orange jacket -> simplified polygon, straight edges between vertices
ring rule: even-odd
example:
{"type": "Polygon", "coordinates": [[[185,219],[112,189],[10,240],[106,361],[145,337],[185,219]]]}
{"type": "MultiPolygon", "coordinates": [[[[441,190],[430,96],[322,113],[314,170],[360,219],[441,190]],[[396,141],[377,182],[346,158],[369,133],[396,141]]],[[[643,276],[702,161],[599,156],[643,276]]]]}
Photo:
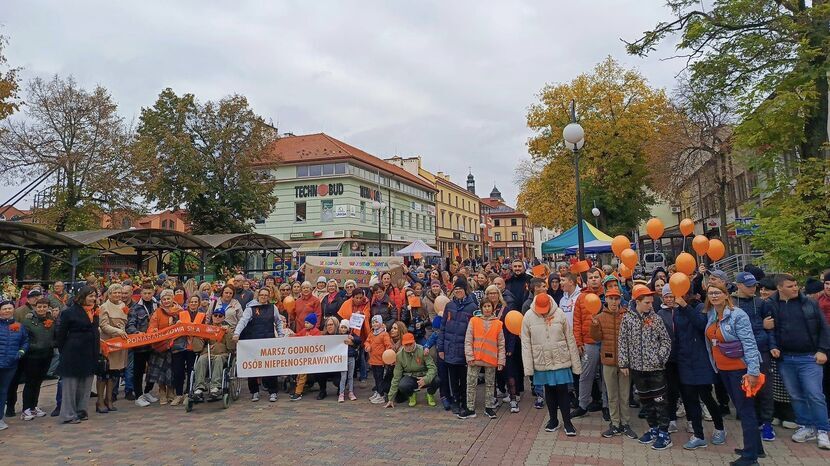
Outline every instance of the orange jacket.
{"type": "MultiPolygon", "coordinates": [[[[177,322],[181,312],[185,312],[178,305],[173,305],[170,310],[173,312],[170,314],[164,312],[163,308],[158,307],[151,316],[148,325],[147,333],[151,333],[166,329],[177,322]]],[[[163,352],[169,349],[172,345],[174,340],[166,340],[150,345],[156,352],[163,352]]]]}
{"type": "Polygon", "coordinates": [[[365,316],[361,330],[352,329],[351,331],[359,336],[362,341],[367,341],[368,336],[371,331],[370,328],[371,310],[368,300],[362,308],[355,310],[355,306],[353,300],[350,298],[343,303],[340,308],[338,314],[341,319],[349,320],[354,312],[357,312],[365,316]]]}
{"type": "MultiPolygon", "coordinates": [[[[396,287],[391,286],[387,293],[388,295],[390,304],[394,307],[396,311],[400,311],[404,306],[406,299],[406,293],[405,289],[400,289],[396,287]]],[[[399,318],[396,320],[400,320],[399,318]]]]}
{"type": "Polygon", "coordinates": [[[598,342],[590,335],[591,322],[595,314],[587,310],[585,306],[585,298],[586,294],[591,293],[601,295],[601,294],[586,288],[581,291],[574,306],[573,319],[573,330],[577,346],[581,347],[586,344],[594,344],[598,342]]]}
{"type": "Polygon", "coordinates": [[[369,353],[369,364],[373,366],[379,366],[384,365],[382,358],[383,352],[388,349],[392,349],[392,343],[388,332],[384,331],[377,335],[370,333],[365,343],[365,348],[369,353]]]}
{"type": "Polygon", "coordinates": [[[319,329],[315,327],[309,330],[305,329],[305,327],[303,327],[292,336],[298,337],[307,336],[317,336],[321,334],[319,329]]]}
{"type": "Polygon", "coordinates": [[[322,321],[322,309],[320,300],[310,294],[307,298],[301,297],[295,301],[294,322],[294,331],[296,332],[303,329],[306,316],[312,313],[316,313],[318,323],[322,321]]]}

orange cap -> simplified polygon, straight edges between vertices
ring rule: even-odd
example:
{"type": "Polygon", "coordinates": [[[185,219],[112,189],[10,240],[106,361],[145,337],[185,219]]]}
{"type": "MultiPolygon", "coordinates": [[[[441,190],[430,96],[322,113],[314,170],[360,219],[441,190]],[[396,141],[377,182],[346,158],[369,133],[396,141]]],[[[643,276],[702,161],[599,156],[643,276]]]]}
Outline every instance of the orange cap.
{"type": "Polygon", "coordinates": [[[552,306],[551,303],[550,297],[547,293],[543,293],[536,296],[533,301],[535,310],[537,314],[544,315],[550,312],[552,306]]]}
{"type": "Polygon", "coordinates": [[[411,333],[405,333],[402,337],[402,345],[410,345],[416,343],[415,338],[413,334],[411,333]]]}
{"type": "Polygon", "coordinates": [[[632,293],[632,299],[637,300],[642,297],[647,296],[654,295],[655,293],[654,291],[650,290],[647,286],[643,285],[634,285],[632,293]]]}

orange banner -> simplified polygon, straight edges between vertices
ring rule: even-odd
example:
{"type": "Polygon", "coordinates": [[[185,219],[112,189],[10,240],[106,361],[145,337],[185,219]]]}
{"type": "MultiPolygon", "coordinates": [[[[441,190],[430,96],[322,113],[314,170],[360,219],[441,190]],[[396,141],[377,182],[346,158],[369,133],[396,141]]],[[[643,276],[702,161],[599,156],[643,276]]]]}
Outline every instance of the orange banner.
{"type": "Polygon", "coordinates": [[[139,347],[149,345],[176,338],[189,336],[212,340],[219,340],[223,338],[226,330],[222,327],[204,324],[184,323],[179,322],[168,327],[161,331],[150,333],[142,333],[130,334],[123,338],[119,337],[101,341],[101,351],[104,356],[107,356],[109,352],[139,347]]]}

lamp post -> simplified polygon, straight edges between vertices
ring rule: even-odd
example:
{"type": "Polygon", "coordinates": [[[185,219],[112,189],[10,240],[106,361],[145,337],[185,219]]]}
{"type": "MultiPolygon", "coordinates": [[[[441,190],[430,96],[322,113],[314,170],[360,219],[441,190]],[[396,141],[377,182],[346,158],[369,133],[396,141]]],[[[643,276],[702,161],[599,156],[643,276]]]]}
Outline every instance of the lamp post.
{"type": "Polygon", "coordinates": [[[584,145],[584,130],[576,120],[575,102],[573,99],[570,106],[571,116],[571,123],[566,126],[563,130],[563,137],[566,147],[573,151],[574,160],[576,197],[576,211],[578,242],[578,257],[580,261],[584,259],[584,238],[582,226],[583,220],[582,214],[581,195],[579,172],[579,151],[584,145]]]}
{"type": "Polygon", "coordinates": [[[487,227],[486,223],[482,222],[479,225],[481,231],[481,235],[480,233],[482,243],[481,256],[482,263],[484,263],[486,254],[485,228],[487,227]]]}
{"type": "Polygon", "coordinates": [[[594,205],[591,212],[592,214],[595,218],[595,225],[598,229],[598,217],[600,216],[601,212],[596,206],[596,201],[594,201],[594,205]]]}
{"type": "Polygon", "coordinates": [[[378,256],[382,256],[382,244],[381,240],[382,236],[382,214],[383,210],[385,210],[387,206],[385,202],[381,202],[374,200],[372,206],[377,211],[378,219],[378,247],[379,249],[378,256]]]}

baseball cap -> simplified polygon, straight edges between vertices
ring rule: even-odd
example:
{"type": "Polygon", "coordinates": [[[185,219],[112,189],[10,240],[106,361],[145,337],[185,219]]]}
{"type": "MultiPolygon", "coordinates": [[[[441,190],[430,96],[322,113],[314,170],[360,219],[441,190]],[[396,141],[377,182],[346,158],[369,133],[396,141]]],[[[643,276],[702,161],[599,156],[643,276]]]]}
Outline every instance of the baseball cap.
{"type": "Polygon", "coordinates": [[[533,300],[534,308],[538,314],[547,314],[551,309],[551,301],[549,296],[547,293],[543,293],[536,296],[533,300]]]}
{"type": "Polygon", "coordinates": [[[637,300],[642,297],[646,296],[650,296],[655,294],[655,292],[651,290],[645,285],[635,285],[632,292],[632,299],[637,300]]]}
{"type": "Polygon", "coordinates": [[[322,276],[320,276],[316,281],[316,283],[327,283],[327,281],[326,277],[322,276]]]}
{"type": "Polygon", "coordinates": [[[411,333],[407,333],[402,336],[402,345],[410,345],[415,343],[415,338],[413,334],[411,333]]]}
{"type": "Polygon", "coordinates": [[[616,296],[614,297],[621,297],[621,294],[618,288],[612,288],[612,289],[606,290],[604,294],[605,294],[606,297],[616,296]]]}
{"type": "Polygon", "coordinates": [[[710,275],[723,281],[726,283],[729,281],[727,273],[722,270],[716,269],[711,271],[710,275]]]}
{"type": "Polygon", "coordinates": [[[758,282],[753,274],[749,272],[741,272],[736,275],[735,282],[749,287],[755,286],[758,282]]]}

